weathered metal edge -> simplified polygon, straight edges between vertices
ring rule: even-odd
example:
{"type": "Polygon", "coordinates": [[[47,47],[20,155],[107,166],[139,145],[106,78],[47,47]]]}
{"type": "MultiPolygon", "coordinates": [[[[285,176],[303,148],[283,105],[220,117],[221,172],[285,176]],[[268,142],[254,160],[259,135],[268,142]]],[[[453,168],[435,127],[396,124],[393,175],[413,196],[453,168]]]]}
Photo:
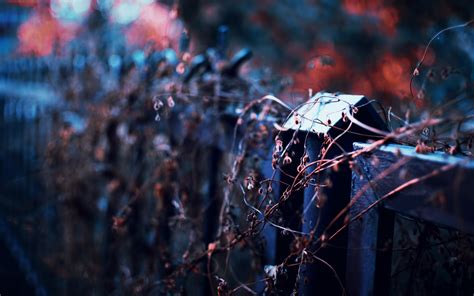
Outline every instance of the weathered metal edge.
{"type": "MultiPolygon", "coordinates": [[[[464,157],[458,156],[450,155],[444,152],[438,151],[426,154],[416,153],[415,147],[397,144],[389,144],[378,147],[378,150],[384,152],[396,154],[403,156],[415,158],[422,160],[440,163],[448,163],[457,164],[462,167],[467,168],[474,169],[474,158],[463,156],[464,157]]],[[[360,150],[372,145],[367,143],[356,142],[353,144],[354,150],[360,150]]]]}

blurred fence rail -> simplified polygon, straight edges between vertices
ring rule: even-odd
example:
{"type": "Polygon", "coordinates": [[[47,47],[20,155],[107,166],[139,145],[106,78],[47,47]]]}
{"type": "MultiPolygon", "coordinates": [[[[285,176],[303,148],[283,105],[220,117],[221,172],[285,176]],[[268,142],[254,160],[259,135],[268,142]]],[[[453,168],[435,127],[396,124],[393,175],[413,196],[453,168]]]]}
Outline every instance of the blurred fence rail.
{"type": "Polygon", "coordinates": [[[51,135],[52,121],[51,111],[54,107],[56,95],[46,84],[37,82],[32,79],[28,81],[19,81],[12,75],[6,75],[2,73],[0,80],[0,155],[0,234],[0,246],[3,264],[0,270],[2,286],[1,292],[6,295],[17,292],[28,294],[44,295],[46,290],[38,275],[38,269],[42,269],[38,256],[48,248],[44,243],[47,237],[48,225],[48,201],[41,184],[41,176],[43,169],[44,153],[51,135]],[[42,219],[36,219],[40,215],[42,219]]]}

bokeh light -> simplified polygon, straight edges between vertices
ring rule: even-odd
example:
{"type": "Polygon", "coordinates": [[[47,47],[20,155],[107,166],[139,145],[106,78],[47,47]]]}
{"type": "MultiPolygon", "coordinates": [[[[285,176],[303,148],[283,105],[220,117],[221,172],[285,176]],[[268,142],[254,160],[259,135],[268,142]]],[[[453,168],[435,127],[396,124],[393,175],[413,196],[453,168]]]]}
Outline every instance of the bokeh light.
{"type": "Polygon", "coordinates": [[[91,0],[51,0],[50,5],[51,12],[53,16],[60,19],[65,20],[77,21],[82,19],[87,13],[91,7],[91,0]]]}

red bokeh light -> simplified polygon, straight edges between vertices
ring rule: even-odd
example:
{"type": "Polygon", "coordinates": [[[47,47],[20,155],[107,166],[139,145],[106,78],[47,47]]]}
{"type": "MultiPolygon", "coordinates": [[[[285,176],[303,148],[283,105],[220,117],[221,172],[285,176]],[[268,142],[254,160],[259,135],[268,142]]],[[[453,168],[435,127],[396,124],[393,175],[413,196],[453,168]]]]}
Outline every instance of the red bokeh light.
{"type": "Polygon", "coordinates": [[[8,0],[7,3],[15,5],[30,7],[33,7],[38,5],[39,4],[39,0],[8,0]]]}
{"type": "Polygon", "coordinates": [[[177,15],[175,11],[170,9],[163,5],[157,4],[150,4],[143,8],[137,20],[134,21],[132,25],[125,30],[127,40],[131,45],[144,46],[151,43],[157,48],[160,49],[175,46],[178,42],[181,33],[183,28],[181,23],[177,19],[177,15]]]}
{"type": "Polygon", "coordinates": [[[77,26],[70,24],[65,24],[52,17],[48,9],[41,9],[39,8],[33,12],[29,19],[20,26],[17,33],[19,41],[18,53],[23,54],[30,54],[38,56],[45,56],[51,54],[56,45],[62,46],[73,38],[77,30],[77,26]]]}
{"type": "Polygon", "coordinates": [[[408,98],[410,91],[410,82],[412,67],[411,61],[408,57],[398,56],[387,52],[375,60],[372,64],[368,64],[361,68],[357,64],[346,57],[331,44],[324,44],[311,51],[313,56],[307,66],[303,71],[297,72],[294,76],[294,84],[295,90],[302,90],[311,88],[315,90],[325,90],[334,91],[338,90],[351,93],[356,93],[371,96],[376,96],[382,94],[389,94],[394,97],[403,98],[408,98]]]}
{"type": "Polygon", "coordinates": [[[394,8],[386,5],[379,0],[343,0],[343,8],[348,14],[355,15],[361,15],[373,17],[380,23],[380,27],[386,35],[392,36],[396,34],[397,25],[399,21],[398,11],[394,8]]]}
{"type": "Polygon", "coordinates": [[[333,87],[337,87],[338,81],[347,80],[351,74],[349,70],[349,63],[344,56],[339,53],[335,48],[333,44],[328,43],[317,46],[315,49],[310,51],[311,58],[307,58],[309,61],[305,70],[294,75],[295,89],[308,88],[319,90],[327,89],[333,87]]]}

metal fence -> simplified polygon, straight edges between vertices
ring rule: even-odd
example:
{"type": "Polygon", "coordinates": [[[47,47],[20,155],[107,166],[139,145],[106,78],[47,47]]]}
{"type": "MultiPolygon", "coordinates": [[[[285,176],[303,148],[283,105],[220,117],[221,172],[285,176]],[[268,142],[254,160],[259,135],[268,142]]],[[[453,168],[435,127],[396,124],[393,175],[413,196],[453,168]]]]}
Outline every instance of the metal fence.
{"type": "MultiPolygon", "coordinates": [[[[0,81],[0,142],[2,146],[0,153],[0,222],[1,250],[8,254],[1,272],[2,292],[18,291],[14,281],[23,283],[24,293],[42,295],[51,287],[57,293],[70,292],[72,286],[56,281],[57,277],[48,277],[48,268],[40,259],[40,255],[51,252],[52,241],[59,237],[55,230],[55,199],[49,197],[42,185],[41,176],[48,173],[44,165],[44,153],[51,138],[55,109],[59,106],[56,94],[34,74],[27,83],[16,80],[13,74],[0,81]]],[[[396,287],[400,283],[391,281],[393,272],[392,263],[393,246],[389,245],[381,252],[386,240],[393,241],[399,230],[394,230],[393,211],[432,223],[446,225],[469,233],[472,229],[471,219],[464,210],[473,208],[468,195],[461,216],[451,207],[447,209],[439,208],[435,213],[431,207],[428,216],[415,211],[424,203],[395,204],[381,210],[377,206],[362,222],[356,221],[349,227],[349,235],[342,235],[340,239],[325,247],[320,257],[331,264],[347,285],[351,295],[368,295],[376,293],[390,293],[390,287],[396,287]],[[378,220],[374,220],[371,215],[378,215],[378,220]]],[[[320,229],[324,229],[335,215],[355,196],[362,186],[360,176],[351,171],[348,165],[326,176],[336,186],[324,191],[330,201],[323,212],[313,204],[314,188],[308,188],[293,194],[281,209],[285,226],[308,234],[318,221],[320,229]]],[[[301,293],[307,294],[337,287],[332,270],[322,271],[321,267],[309,265],[303,266],[300,289],[301,293]]],[[[278,263],[289,255],[292,239],[288,234],[267,225],[263,235],[267,238],[266,261],[269,265],[278,263]]],[[[209,145],[207,188],[208,202],[212,206],[219,170],[219,162],[225,158],[222,153],[228,153],[225,147],[213,147],[209,145]]],[[[324,139],[312,128],[298,132],[296,137],[309,139],[306,153],[313,159],[317,159],[324,139]]],[[[436,167],[454,162],[454,160],[438,157],[420,157],[412,152],[412,148],[404,148],[417,165],[408,167],[408,174],[415,177],[421,173],[416,170],[416,166],[434,162],[436,167]]],[[[347,136],[339,139],[340,148],[330,151],[329,158],[353,149],[353,142],[367,140],[366,136],[347,136]]],[[[372,126],[382,127],[372,109],[360,109],[359,119],[372,126]]],[[[409,195],[413,199],[435,191],[450,189],[457,190],[440,181],[426,187],[424,191],[409,195]]],[[[385,155],[379,167],[369,165],[369,160],[360,166],[370,171],[364,180],[375,180],[380,168],[387,168],[387,159],[385,155]]],[[[286,275],[289,285],[281,285],[285,292],[291,293],[297,278],[296,273],[290,272],[286,275]]],[[[214,234],[213,223],[217,210],[214,205],[207,211],[209,226],[204,230],[214,234]]],[[[463,165],[469,172],[462,175],[463,188],[470,187],[466,180],[472,180],[472,163],[463,165]]],[[[263,176],[270,177],[273,173],[269,160],[262,162],[263,176]]],[[[365,195],[364,202],[375,201],[383,194],[371,191],[365,195]]],[[[393,181],[383,184],[385,193],[400,184],[393,181]]],[[[295,133],[291,130],[282,137],[286,143],[295,139],[295,133]]],[[[304,152],[301,147],[294,145],[295,158],[300,158],[304,152]]],[[[298,173],[297,163],[287,169],[290,176],[298,173]]],[[[370,204],[363,204],[361,209],[356,207],[350,212],[353,217],[370,204]]],[[[287,185],[275,186],[276,196],[285,191],[287,185]]],[[[277,175],[283,185],[291,183],[287,176],[277,175]]],[[[359,96],[353,103],[367,105],[367,101],[359,96]]],[[[453,288],[466,289],[471,287],[464,282],[453,288]]],[[[335,138],[341,132],[327,130],[335,138]]],[[[448,195],[448,202],[454,202],[453,197],[448,195]]],[[[211,238],[206,237],[206,243],[212,242],[211,238]]],[[[474,265],[467,265],[468,270],[474,265]]],[[[459,202],[459,193],[456,197],[459,202]]]]}

